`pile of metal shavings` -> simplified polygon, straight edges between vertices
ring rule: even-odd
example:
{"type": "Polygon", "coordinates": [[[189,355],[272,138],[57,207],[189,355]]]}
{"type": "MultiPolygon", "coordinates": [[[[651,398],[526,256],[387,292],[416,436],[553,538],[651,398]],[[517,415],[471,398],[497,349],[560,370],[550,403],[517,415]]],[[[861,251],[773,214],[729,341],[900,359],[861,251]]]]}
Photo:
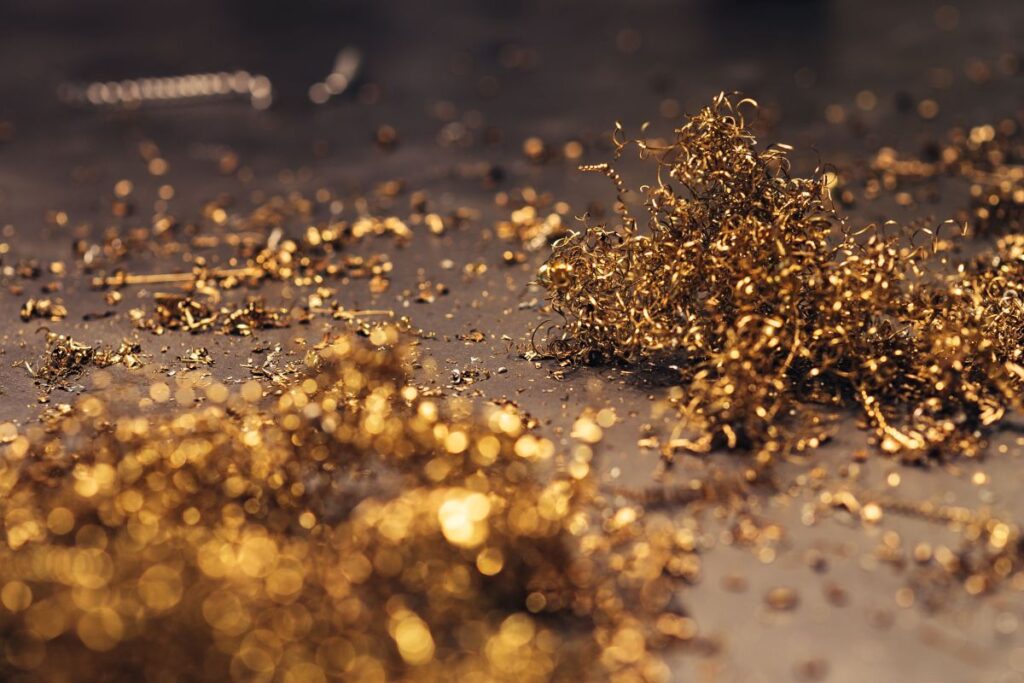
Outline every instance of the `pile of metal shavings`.
{"type": "MultiPolygon", "coordinates": [[[[154,225],[167,223],[161,230],[146,231],[141,238],[155,240],[151,247],[158,252],[165,246],[173,246],[182,235],[191,235],[188,241],[194,249],[212,249],[224,245],[234,249],[241,264],[224,267],[208,265],[206,257],[196,257],[194,268],[188,272],[136,274],[117,269],[94,276],[93,285],[100,288],[115,288],[133,285],[174,283],[197,288],[211,287],[230,289],[241,286],[254,287],[265,279],[288,282],[300,286],[318,286],[330,279],[369,279],[372,293],[380,293],[387,290],[392,264],[386,254],[359,255],[342,253],[345,248],[373,237],[391,236],[400,247],[413,237],[413,228],[422,225],[435,235],[445,230],[445,221],[436,212],[429,212],[424,192],[411,193],[411,214],[404,219],[394,215],[379,215],[372,212],[380,207],[363,197],[352,200],[357,215],[351,219],[340,216],[346,204],[326,190],[320,190],[315,201],[296,193],[259,199],[260,203],[248,214],[230,211],[232,201],[226,196],[203,207],[203,225],[179,223],[176,219],[154,216],[154,225]],[[301,237],[291,238],[285,234],[289,226],[301,228],[301,237]],[[316,218],[323,212],[329,212],[329,218],[316,218]]],[[[82,243],[76,247],[85,270],[92,271],[104,265],[110,268],[126,255],[127,251],[86,260],[86,255],[110,250],[82,243]]],[[[396,194],[402,191],[399,186],[386,191],[396,194]]],[[[114,240],[120,244],[126,241],[118,237],[114,240]]]]}
{"type": "MultiPolygon", "coordinates": [[[[854,230],[833,210],[821,173],[808,178],[790,177],[786,145],[759,149],[740,111],[750,100],[736,104],[723,94],[676,130],[674,140],[660,146],[637,140],[642,158],[657,166],[656,181],[640,190],[649,217],[645,230],[620,200],[616,224],[591,226],[557,241],[539,275],[552,308],[565,321],[548,329],[540,349],[566,362],[617,361],[669,373],[675,385],[668,395],[680,413],[676,428],[663,447],[667,459],[678,449],[701,453],[720,447],[751,449],[756,454],[750,476],[777,457],[816,448],[828,436],[827,419],[839,409],[856,407],[882,450],[915,462],[931,457],[976,456],[985,448],[985,431],[1020,406],[1024,382],[1021,341],[1024,328],[1024,237],[1007,236],[990,252],[954,268],[946,267],[955,244],[933,231],[930,245],[916,244],[892,225],[854,230]]],[[[603,172],[615,182],[621,199],[626,189],[620,176],[608,165],[583,168],[603,172]]],[[[619,152],[628,144],[619,128],[615,137],[619,152]]]]}
{"type": "Polygon", "coordinates": [[[280,344],[275,344],[273,348],[258,348],[255,353],[266,354],[261,362],[257,362],[251,357],[241,366],[248,370],[253,377],[266,380],[280,388],[289,387],[289,382],[303,370],[305,366],[295,361],[282,362],[283,352],[280,344]]]}
{"type": "Polygon", "coordinates": [[[49,332],[46,337],[46,348],[41,358],[34,365],[27,361],[25,365],[31,375],[48,391],[57,388],[66,388],[69,382],[82,376],[90,366],[107,367],[114,365],[123,365],[131,370],[145,365],[140,343],[124,340],[117,349],[88,345],[65,335],[49,332]]]}
{"type": "Polygon", "coordinates": [[[203,302],[185,294],[157,293],[154,297],[154,305],[151,315],[147,318],[143,310],[137,309],[132,312],[132,316],[139,328],[148,330],[158,335],[162,334],[167,330],[182,330],[196,333],[213,329],[219,314],[217,310],[203,302]]]}
{"type": "MultiPolygon", "coordinates": [[[[233,202],[226,196],[208,203],[202,210],[203,225],[183,224],[173,219],[153,243],[154,253],[180,253],[182,234],[191,236],[190,270],[182,272],[132,273],[120,267],[92,276],[93,287],[108,290],[107,302],[112,307],[122,300],[119,289],[132,286],[174,285],[183,289],[180,293],[155,293],[152,309],[134,308],[129,314],[138,327],[160,334],[174,329],[198,333],[212,331],[247,336],[260,329],[285,327],[321,316],[357,323],[368,335],[372,324],[363,319],[382,316],[396,317],[394,311],[378,309],[350,310],[335,298],[338,291],[328,283],[348,284],[351,279],[367,279],[370,292],[376,296],[388,291],[393,266],[388,254],[344,254],[344,249],[372,237],[392,237],[397,246],[405,245],[421,227],[437,236],[473,217],[462,208],[446,219],[435,211],[424,192],[410,193],[408,218],[378,212],[393,210],[392,201],[404,192],[401,182],[383,183],[373,196],[342,201],[326,190],[318,190],[315,201],[297,193],[267,198],[254,193],[258,205],[248,214],[230,210],[233,202]],[[243,305],[219,303],[223,292],[237,288],[256,289],[269,280],[308,289],[293,310],[267,307],[259,298],[249,298],[243,305]],[[220,259],[199,254],[199,250],[227,246],[236,250],[226,266],[217,265],[220,259]],[[342,214],[354,208],[355,217],[345,218],[342,214]],[[286,231],[299,231],[295,238],[287,237],[286,231]],[[329,218],[316,218],[329,211],[329,218]]],[[[429,304],[448,291],[442,283],[422,282],[416,300],[429,304]]],[[[81,266],[87,271],[96,270],[99,258],[81,266]]],[[[131,184],[122,180],[127,188],[115,191],[119,195],[131,192],[131,184]]],[[[91,247],[81,244],[78,253],[90,253],[91,247]]],[[[101,260],[108,265],[118,259],[101,260]]],[[[174,196],[171,187],[165,196],[174,196]]]]}
{"type": "MultiPolygon", "coordinates": [[[[528,251],[536,251],[546,247],[552,242],[565,234],[568,229],[563,218],[569,213],[569,204],[560,201],[556,202],[550,193],[538,193],[533,187],[525,187],[509,192],[500,192],[495,195],[495,205],[511,212],[508,220],[498,221],[495,226],[495,231],[500,240],[521,243],[528,251]]],[[[515,254],[505,260],[515,261],[515,254]]]]}
{"type": "Polygon", "coordinates": [[[178,359],[187,369],[194,370],[201,366],[212,366],[215,362],[207,347],[188,347],[185,351],[178,359]]]}
{"type": "Polygon", "coordinates": [[[573,680],[659,681],[670,674],[656,652],[675,641],[702,642],[692,621],[672,602],[676,586],[700,573],[695,530],[631,505],[614,510],[601,505],[590,477],[539,476],[555,446],[525,430],[518,416],[500,408],[479,419],[424,397],[409,383],[394,329],[387,347],[372,348],[353,335],[339,337],[308,361],[304,372],[275,397],[267,398],[255,380],[233,393],[221,383],[209,384],[200,407],[120,413],[114,397],[98,393],[81,398],[73,408],[55,412],[47,429],[32,426],[8,440],[0,460],[0,513],[5,521],[0,556],[2,675],[5,680],[216,681],[573,680]]]}
{"type": "Polygon", "coordinates": [[[108,367],[114,365],[121,365],[130,369],[141,367],[145,364],[141,345],[138,341],[123,340],[116,349],[99,347],[95,352],[94,363],[99,367],[108,367]]]}
{"type": "Polygon", "coordinates": [[[162,336],[167,330],[181,330],[196,334],[216,330],[224,334],[251,336],[255,330],[288,327],[291,323],[287,309],[267,307],[262,299],[251,297],[243,304],[217,308],[190,295],[182,294],[159,293],[154,296],[155,305],[149,317],[140,309],[133,311],[133,317],[138,327],[162,336]]]}
{"type": "Polygon", "coordinates": [[[287,309],[279,308],[268,308],[261,299],[250,298],[245,304],[233,309],[222,309],[223,318],[222,329],[224,333],[242,336],[251,336],[255,330],[288,327],[290,323],[287,309]]]}
{"type": "Polygon", "coordinates": [[[56,322],[62,320],[66,317],[68,312],[66,307],[60,299],[51,299],[47,298],[43,299],[29,298],[22,306],[20,312],[21,319],[26,322],[35,319],[44,319],[56,322]]]}

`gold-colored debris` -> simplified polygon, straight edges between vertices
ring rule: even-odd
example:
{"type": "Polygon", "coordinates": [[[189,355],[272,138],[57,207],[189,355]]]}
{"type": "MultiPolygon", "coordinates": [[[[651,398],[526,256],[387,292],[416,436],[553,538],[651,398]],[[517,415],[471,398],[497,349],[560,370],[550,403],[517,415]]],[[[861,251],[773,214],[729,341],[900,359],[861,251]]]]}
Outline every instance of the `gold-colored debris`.
{"type": "MultiPolygon", "coordinates": [[[[551,194],[539,193],[532,187],[526,187],[510,193],[503,192],[496,194],[495,201],[498,206],[511,211],[509,220],[496,223],[496,235],[503,240],[520,242],[527,250],[535,251],[544,247],[567,232],[564,217],[569,211],[568,205],[563,202],[554,202],[551,194]]],[[[513,254],[506,262],[514,262],[516,258],[513,254]]]]}
{"type": "Polygon", "coordinates": [[[215,363],[208,349],[204,347],[190,347],[177,359],[190,369],[195,369],[200,366],[210,366],[215,363]]]}
{"type": "MultiPolygon", "coordinates": [[[[680,423],[665,448],[704,452],[717,447],[753,449],[761,466],[780,455],[814,448],[827,438],[826,420],[836,408],[857,407],[866,420],[880,449],[909,458],[978,454],[985,445],[984,431],[1023,402],[1024,236],[1007,236],[993,250],[948,273],[940,267],[953,243],[933,230],[931,244],[915,244],[895,226],[852,228],[833,210],[822,173],[806,178],[790,176],[786,145],[759,148],[744,119],[744,109],[755,104],[722,95],[675,131],[675,139],[661,145],[636,140],[641,157],[656,166],[655,182],[639,190],[647,212],[646,228],[625,206],[626,184],[610,165],[584,167],[607,175],[616,185],[620,200],[615,224],[591,226],[558,240],[540,274],[553,310],[566,321],[549,332],[541,350],[567,361],[613,360],[675,373],[678,385],[669,395],[679,410],[680,423]]],[[[614,139],[620,153],[630,143],[619,128],[614,139]]]]}
{"type": "Polygon", "coordinates": [[[932,501],[919,501],[891,495],[859,494],[871,500],[861,506],[853,492],[844,487],[823,490],[818,497],[819,511],[843,510],[857,514],[866,525],[876,525],[884,515],[897,515],[922,520],[959,533],[962,541],[954,546],[919,543],[912,547],[904,547],[896,531],[885,531],[879,557],[900,566],[910,565],[906,590],[910,590],[908,601],[918,601],[928,609],[937,609],[948,602],[948,588],[959,585],[971,596],[989,592],[1007,583],[1018,588],[1024,576],[1024,538],[1019,524],[996,515],[986,505],[977,510],[961,506],[938,504],[932,501]]]}
{"type": "Polygon", "coordinates": [[[240,306],[223,306],[218,309],[190,295],[159,293],[154,296],[155,305],[149,318],[140,310],[134,314],[137,326],[159,335],[168,330],[182,330],[195,334],[215,330],[228,334],[248,336],[261,329],[288,327],[291,323],[286,309],[267,307],[261,298],[250,298],[240,306]]]}
{"type": "Polygon", "coordinates": [[[187,284],[214,279],[225,280],[231,278],[260,277],[262,272],[249,268],[234,268],[232,269],[216,269],[208,270],[200,269],[190,272],[135,274],[120,271],[108,276],[98,276],[93,278],[92,285],[97,288],[112,287],[122,287],[131,285],[174,284],[187,284]]]}
{"type": "Polygon", "coordinates": [[[419,303],[434,303],[438,297],[447,295],[449,292],[448,286],[440,282],[435,283],[424,279],[419,282],[417,286],[418,291],[416,296],[415,301],[419,303]]]}
{"type": "Polygon", "coordinates": [[[780,586],[771,589],[765,594],[764,599],[766,606],[775,611],[789,611],[795,609],[799,602],[799,596],[795,590],[786,586],[780,586]]]}
{"type": "Polygon", "coordinates": [[[113,365],[122,365],[130,369],[138,368],[145,364],[140,343],[135,341],[123,340],[117,349],[103,348],[97,348],[93,362],[99,367],[107,367],[113,365]]]}
{"type": "Polygon", "coordinates": [[[265,379],[280,387],[285,387],[298,374],[306,368],[302,363],[295,361],[281,363],[283,352],[280,344],[276,344],[272,349],[258,349],[259,353],[266,353],[261,363],[256,363],[253,358],[249,358],[242,366],[248,369],[253,377],[265,379]]]}
{"type": "Polygon", "coordinates": [[[26,366],[31,375],[48,388],[52,388],[62,385],[68,380],[79,377],[93,360],[95,353],[95,348],[66,336],[47,332],[45,352],[34,368],[26,361],[26,366]]]}
{"type": "Polygon", "coordinates": [[[249,336],[256,330],[286,327],[290,325],[287,309],[267,307],[262,300],[253,298],[248,300],[244,305],[232,310],[222,309],[223,317],[223,324],[222,329],[225,333],[243,336],[249,336]]]}
{"type": "Polygon", "coordinates": [[[923,190],[926,196],[937,191],[930,186],[935,179],[947,177],[969,180],[969,197],[965,220],[972,231],[979,234],[1008,231],[1020,231],[1024,226],[1024,132],[1019,121],[1008,117],[994,124],[981,124],[969,128],[960,126],[952,128],[944,138],[929,145],[922,158],[902,155],[889,146],[879,150],[870,163],[871,176],[867,179],[864,190],[865,198],[876,198],[882,190],[898,191],[897,198],[913,198],[909,191],[923,190]]]}
{"type": "Polygon", "coordinates": [[[158,293],[153,296],[155,304],[150,318],[140,317],[136,322],[140,328],[149,330],[156,334],[162,334],[167,330],[181,330],[195,333],[213,329],[219,314],[216,310],[204,303],[190,296],[181,294],[158,293]]]}
{"type": "MultiPolygon", "coordinates": [[[[207,387],[205,407],[122,414],[102,392],[82,398],[73,410],[53,416],[49,430],[18,437],[2,448],[0,512],[6,526],[0,551],[0,626],[5,634],[4,665],[39,680],[448,680],[663,679],[669,674],[656,652],[673,641],[694,639],[697,627],[670,605],[675,582],[693,578],[700,561],[691,535],[680,533],[668,519],[630,506],[604,520],[588,479],[548,479],[539,473],[554,444],[523,432],[519,418],[500,409],[480,420],[457,418],[408,383],[400,350],[370,347],[351,336],[339,338],[307,361],[307,369],[267,405],[254,381],[235,394],[219,383],[207,387]]],[[[168,396],[163,383],[149,393],[168,396]]]]}
{"type": "Polygon", "coordinates": [[[456,335],[456,338],[462,341],[477,343],[485,341],[486,337],[485,333],[478,329],[474,328],[464,333],[461,332],[456,335]]]}
{"type": "Polygon", "coordinates": [[[31,375],[48,390],[67,386],[68,381],[78,378],[92,365],[103,367],[119,364],[131,369],[142,366],[144,362],[142,358],[140,344],[124,340],[117,349],[106,348],[84,344],[70,337],[50,332],[46,337],[46,350],[40,359],[34,365],[26,361],[25,365],[31,375]]]}
{"type": "Polygon", "coordinates": [[[46,319],[52,321],[59,321],[64,319],[67,315],[68,311],[60,299],[40,299],[30,298],[23,305],[20,311],[20,316],[23,321],[28,321],[34,318],[46,319]]]}

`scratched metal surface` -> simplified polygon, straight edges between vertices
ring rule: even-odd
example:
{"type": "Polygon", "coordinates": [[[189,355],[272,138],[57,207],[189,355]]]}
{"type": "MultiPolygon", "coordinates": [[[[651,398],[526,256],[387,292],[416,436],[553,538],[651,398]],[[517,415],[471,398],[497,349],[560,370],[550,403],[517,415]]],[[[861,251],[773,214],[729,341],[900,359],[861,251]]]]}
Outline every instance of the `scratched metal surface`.
{"type": "MultiPolygon", "coordinates": [[[[961,2],[959,26],[951,32],[936,27],[932,2],[556,2],[304,3],[181,2],[158,9],[108,2],[21,1],[0,7],[0,119],[14,122],[13,139],[0,143],[0,225],[13,225],[10,256],[70,261],[70,233],[43,220],[47,210],[65,210],[74,224],[92,223],[92,235],[112,221],[107,203],[115,180],[133,179],[143,218],[159,183],[175,185],[172,210],[187,218],[220,192],[232,194],[244,205],[251,189],[355,192],[396,177],[425,192],[442,208],[470,207],[481,217],[441,238],[420,234],[404,249],[380,240],[359,249],[389,252],[396,266],[391,289],[376,298],[357,280],[338,296],[350,306],[396,308],[438,338],[422,342],[421,358],[434,360],[439,370],[420,377],[444,386],[453,368],[484,367],[492,376],[464,393],[477,403],[508,397],[541,420],[541,430],[565,448],[570,424],[586,405],[613,405],[624,419],[597,448],[602,477],[631,485],[648,485],[657,458],[637,448],[640,424],[651,421],[649,397],[664,391],[613,368],[584,368],[556,381],[550,367],[525,361],[502,335],[521,341],[543,318],[529,283],[543,253],[514,268],[501,265],[506,244],[493,238],[494,191],[459,172],[467,164],[490,162],[504,170],[500,190],[531,185],[582,210],[591,199],[612,200],[604,179],[577,174],[568,161],[531,165],[519,150],[528,135],[555,143],[608,130],[617,118],[632,126],[657,117],[659,101],[672,96],[691,112],[720,90],[740,90],[777,109],[780,123],[769,136],[796,146],[798,168],[810,169],[819,159],[848,164],[884,143],[915,151],[924,138],[956,121],[990,121],[1024,105],[1021,77],[977,85],[962,77],[936,95],[925,85],[928,68],[946,67],[961,75],[967,61],[1023,49],[1024,3],[1011,0],[961,2]],[[336,50],[350,43],[363,49],[365,78],[381,86],[382,98],[370,106],[350,98],[316,109],[294,101],[263,113],[231,102],[116,115],[64,109],[53,98],[54,85],[65,79],[113,78],[239,68],[265,72],[294,100],[327,71],[336,50]],[[472,111],[502,134],[498,142],[441,148],[433,105],[451,101],[460,116],[472,111]],[[872,89],[880,100],[861,130],[824,122],[826,104],[851,104],[861,89],[872,89]],[[254,173],[249,183],[221,176],[203,150],[228,145],[254,173]],[[452,290],[432,304],[407,303],[402,291],[415,289],[418,268],[452,290]],[[155,140],[172,169],[164,179],[148,176],[135,148],[141,139],[155,140]],[[937,97],[940,117],[927,123],[895,106],[900,95],[937,97]],[[537,68],[513,71],[500,65],[501,47],[512,43],[536,53],[537,68]],[[370,142],[380,123],[395,125],[401,139],[397,150],[385,154],[370,142]],[[641,42],[631,53],[616,48],[622,28],[634,29],[641,42]],[[483,276],[464,279],[462,266],[482,261],[490,267],[483,276]],[[814,86],[799,88],[794,74],[806,67],[814,71],[814,86]],[[486,341],[472,344],[455,337],[473,328],[486,332],[486,341]]],[[[835,518],[810,527],[801,523],[802,497],[776,496],[761,500],[764,514],[787,529],[787,545],[769,565],[742,548],[718,547],[705,555],[702,580],[678,596],[721,649],[713,654],[674,651],[670,656],[676,680],[769,681],[1013,681],[1024,678],[1024,599],[1007,588],[979,600],[952,595],[939,611],[897,607],[894,597],[906,576],[871,557],[883,530],[897,529],[907,542],[953,540],[938,529],[916,522],[888,518],[877,532],[835,518]],[[780,584],[798,589],[801,603],[793,612],[773,613],[763,607],[764,591],[780,584]],[[815,572],[804,559],[809,548],[823,552],[828,566],[815,572]],[[825,598],[830,585],[846,590],[849,604],[839,608],[825,598]],[[723,589],[723,578],[737,574],[749,583],[742,593],[723,589]]],[[[1020,450],[1009,433],[1010,452],[958,467],[913,471],[876,457],[864,465],[866,485],[881,488],[884,474],[898,469],[906,498],[992,506],[1013,518],[1022,519],[1020,450]],[[969,482],[978,468],[992,477],[985,487],[969,482]]],[[[187,346],[207,345],[217,360],[210,372],[223,380],[247,377],[243,364],[260,342],[318,338],[332,326],[320,320],[308,327],[261,333],[255,339],[139,333],[144,350],[154,358],[147,369],[116,374],[126,393],[145,386],[187,346]]],[[[39,391],[21,362],[38,356],[43,343],[39,322],[21,323],[17,308],[45,278],[18,295],[0,294],[0,419],[26,423],[37,416],[39,391]]],[[[85,322],[84,314],[106,310],[100,294],[73,275],[64,279],[69,318],[46,326],[90,342],[114,343],[133,332],[126,312],[146,290],[129,288],[116,316],[85,322]]],[[[834,473],[865,440],[851,422],[815,458],[834,473]]],[[[136,273],[179,269],[181,258],[140,251],[129,260],[136,273]]],[[[953,185],[929,211],[942,218],[964,199],[963,188],[953,185]]],[[[878,203],[852,209],[853,220],[874,221],[892,208],[878,203]]],[[[678,477],[707,465],[690,458],[680,464],[678,477]]],[[[584,161],[603,161],[602,151],[590,149],[584,161]]],[[[726,465],[738,456],[716,454],[714,462],[726,465]]],[[[792,477],[808,466],[793,464],[783,470],[792,477]]]]}

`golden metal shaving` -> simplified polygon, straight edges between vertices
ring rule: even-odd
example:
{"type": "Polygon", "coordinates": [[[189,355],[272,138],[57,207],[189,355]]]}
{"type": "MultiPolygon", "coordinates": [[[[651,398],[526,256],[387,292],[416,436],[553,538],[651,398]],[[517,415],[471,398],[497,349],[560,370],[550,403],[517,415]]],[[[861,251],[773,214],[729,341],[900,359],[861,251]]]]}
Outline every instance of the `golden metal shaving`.
{"type": "Polygon", "coordinates": [[[28,321],[34,318],[38,318],[47,319],[53,321],[59,321],[65,318],[68,312],[62,301],[58,299],[40,299],[30,298],[23,305],[20,311],[20,316],[23,321],[28,321]]]}
{"type": "Polygon", "coordinates": [[[242,366],[249,370],[253,377],[265,379],[280,387],[286,387],[293,378],[305,368],[299,363],[294,362],[280,363],[283,355],[281,345],[277,344],[271,349],[264,349],[259,352],[266,354],[261,363],[257,363],[251,358],[242,366]]]}
{"type": "Polygon", "coordinates": [[[207,348],[203,347],[190,347],[177,359],[190,369],[194,369],[200,366],[210,366],[214,364],[214,360],[207,348]]]}
{"type": "Polygon", "coordinates": [[[150,318],[144,318],[144,312],[140,310],[132,312],[136,322],[140,328],[149,330],[158,335],[169,329],[179,329],[195,333],[213,329],[218,317],[218,312],[209,306],[189,296],[157,292],[154,296],[155,305],[150,318]]]}
{"type": "Polygon", "coordinates": [[[251,298],[242,306],[229,311],[221,310],[224,315],[222,329],[225,333],[243,336],[250,336],[255,330],[287,327],[290,323],[287,310],[282,308],[268,308],[262,300],[251,298]]]}
{"type": "Polygon", "coordinates": [[[136,341],[123,340],[117,349],[105,348],[97,348],[94,360],[95,364],[99,367],[108,367],[112,365],[122,365],[127,368],[134,369],[143,366],[144,362],[141,345],[136,341]]]}
{"type": "MultiPolygon", "coordinates": [[[[540,477],[554,444],[526,432],[517,415],[499,407],[481,419],[457,418],[409,384],[393,328],[384,347],[371,348],[352,336],[341,337],[307,360],[307,368],[271,400],[254,380],[234,393],[218,383],[205,388],[205,407],[122,413],[112,395],[94,394],[55,414],[48,429],[12,435],[0,457],[0,512],[6,524],[0,555],[0,628],[4,634],[1,671],[42,680],[386,681],[405,680],[665,680],[669,672],[655,653],[669,642],[694,639],[697,627],[671,604],[674,584],[700,573],[694,533],[633,506],[602,511],[587,477],[540,477]]],[[[168,386],[161,383],[149,391],[158,400],[168,400],[168,386]]]]}
{"type": "MultiPolygon", "coordinates": [[[[546,352],[565,361],[615,360],[669,371],[678,379],[669,395],[681,416],[665,451],[667,458],[678,448],[701,453],[717,447],[753,449],[761,466],[777,456],[812,449],[827,438],[826,420],[838,408],[857,408],[881,449],[913,460],[930,456],[977,455],[985,445],[984,431],[1020,405],[1024,374],[1021,356],[1024,325],[1024,237],[1004,237],[993,251],[944,274],[940,267],[953,244],[931,229],[931,244],[919,245],[894,226],[868,226],[855,231],[833,210],[821,172],[807,178],[791,177],[785,144],[761,150],[747,127],[743,110],[757,106],[750,99],[735,103],[724,94],[677,129],[674,140],[661,145],[635,140],[641,157],[656,165],[655,183],[639,189],[648,215],[645,230],[623,203],[627,190],[619,174],[606,164],[582,168],[606,174],[616,185],[620,201],[616,224],[591,226],[557,241],[539,275],[554,311],[564,318],[541,345],[546,352]]],[[[618,127],[614,137],[619,153],[630,143],[618,127]]]]}

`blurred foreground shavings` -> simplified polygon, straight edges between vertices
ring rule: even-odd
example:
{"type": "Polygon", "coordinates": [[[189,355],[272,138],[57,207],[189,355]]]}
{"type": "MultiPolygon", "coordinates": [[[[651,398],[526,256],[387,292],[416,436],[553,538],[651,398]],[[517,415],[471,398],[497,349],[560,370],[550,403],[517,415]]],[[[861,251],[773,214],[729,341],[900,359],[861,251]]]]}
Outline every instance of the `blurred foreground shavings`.
{"type": "Polygon", "coordinates": [[[9,437],[0,460],[5,541],[0,552],[0,632],[3,642],[1,674],[7,681],[109,681],[548,680],[666,680],[668,671],[655,652],[671,640],[692,640],[696,625],[672,604],[673,587],[700,572],[693,529],[629,507],[605,511],[589,477],[542,476],[555,447],[531,433],[514,407],[497,406],[481,419],[446,409],[410,385],[397,331],[381,327],[375,348],[353,335],[339,337],[308,357],[306,371],[271,397],[253,380],[234,393],[216,382],[194,406],[155,413],[121,408],[114,393],[91,393],[43,424],[9,437]]]}

